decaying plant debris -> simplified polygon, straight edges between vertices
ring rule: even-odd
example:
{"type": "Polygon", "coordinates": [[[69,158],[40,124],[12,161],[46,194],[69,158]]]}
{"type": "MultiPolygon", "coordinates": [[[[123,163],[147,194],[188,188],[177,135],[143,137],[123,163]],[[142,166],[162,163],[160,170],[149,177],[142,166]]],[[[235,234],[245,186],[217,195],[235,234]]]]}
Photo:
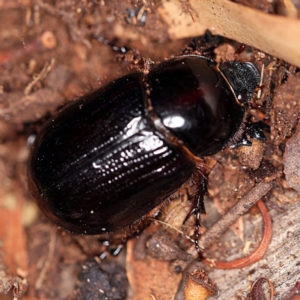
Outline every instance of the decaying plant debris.
{"type": "MultiPolygon", "coordinates": [[[[0,204],[0,238],[1,242],[0,269],[0,293],[11,291],[2,299],[86,299],[88,293],[94,294],[98,287],[93,276],[103,276],[100,297],[124,297],[124,289],[129,299],[183,299],[184,292],[180,285],[183,270],[195,257],[193,244],[186,236],[193,233],[193,219],[181,226],[190,208],[183,188],[164,210],[159,221],[154,221],[140,236],[129,241],[126,249],[116,258],[108,257],[102,267],[98,256],[106,249],[96,237],[73,236],[58,229],[40,214],[28,190],[26,177],[27,145],[46,119],[65,103],[131,71],[130,57],[121,57],[108,46],[93,37],[102,36],[118,45],[136,49],[142,56],[157,62],[179,53],[190,43],[191,38],[204,33],[205,29],[224,36],[224,42],[215,50],[217,62],[228,60],[252,61],[262,73],[261,89],[256,91],[251,112],[253,121],[264,120],[272,128],[265,144],[254,142],[253,148],[227,149],[204,161],[209,169],[209,197],[206,201],[207,215],[203,221],[202,233],[220,218],[235,202],[266,182],[272,182],[272,187],[264,197],[272,218],[273,228],[272,241],[264,258],[246,268],[231,270],[218,270],[195,261],[187,271],[192,274],[200,274],[206,283],[208,276],[219,292],[218,299],[245,299],[250,292],[252,283],[260,278],[268,278],[274,285],[275,299],[280,299],[289,294],[299,279],[299,186],[298,156],[299,150],[299,134],[300,82],[299,69],[300,65],[299,46],[300,41],[299,0],[269,1],[244,0],[232,2],[223,0],[145,1],[33,0],[0,1],[0,204]],[[236,54],[241,42],[255,48],[246,47],[245,51],[236,54]],[[164,246],[158,252],[154,245],[160,243],[164,246]],[[87,279],[93,279],[93,286],[85,284],[87,279]],[[128,282],[124,275],[125,266],[128,282]],[[119,293],[112,293],[117,288],[119,293]]],[[[227,232],[209,246],[206,241],[204,256],[217,261],[232,260],[250,254],[259,243],[262,222],[255,207],[249,213],[234,223],[227,232]]],[[[200,241],[210,239],[206,232],[200,241]]]]}

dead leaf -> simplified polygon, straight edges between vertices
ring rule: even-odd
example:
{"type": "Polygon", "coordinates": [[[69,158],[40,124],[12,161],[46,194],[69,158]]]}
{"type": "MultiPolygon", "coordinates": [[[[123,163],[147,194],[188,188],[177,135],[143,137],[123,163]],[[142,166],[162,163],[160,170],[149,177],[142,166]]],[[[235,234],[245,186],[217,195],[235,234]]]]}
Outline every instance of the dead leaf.
{"type": "Polygon", "coordinates": [[[174,299],[176,293],[180,282],[182,278],[182,274],[177,274],[171,271],[170,268],[169,262],[155,259],[148,256],[143,260],[138,260],[134,257],[134,253],[133,251],[136,240],[132,239],[127,244],[127,253],[126,264],[127,276],[134,295],[134,300],[147,299],[151,299],[170,300],[174,299]]]}

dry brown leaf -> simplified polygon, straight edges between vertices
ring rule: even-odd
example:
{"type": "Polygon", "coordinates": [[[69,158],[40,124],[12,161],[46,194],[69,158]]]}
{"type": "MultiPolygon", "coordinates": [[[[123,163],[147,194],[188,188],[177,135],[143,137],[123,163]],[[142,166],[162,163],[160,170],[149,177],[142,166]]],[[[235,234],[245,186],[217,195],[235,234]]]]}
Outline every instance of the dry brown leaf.
{"type": "Polygon", "coordinates": [[[170,300],[174,299],[177,289],[182,278],[182,274],[177,274],[171,271],[170,268],[169,262],[155,259],[148,256],[143,260],[139,260],[135,259],[133,250],[135,245],[136,240],[132,239],[127,244],[127,253],[126,264],[127,276],[132,289],[133,288],[134,300],[147,299],[151,299],[170,300]]]}

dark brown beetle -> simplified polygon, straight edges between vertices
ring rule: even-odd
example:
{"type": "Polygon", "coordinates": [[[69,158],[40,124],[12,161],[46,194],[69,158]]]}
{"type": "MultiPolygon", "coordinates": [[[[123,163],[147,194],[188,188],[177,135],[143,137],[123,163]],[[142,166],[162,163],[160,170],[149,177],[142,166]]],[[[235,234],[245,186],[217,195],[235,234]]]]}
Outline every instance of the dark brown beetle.
{"type": "MultiPolygon", "coordinates": [[[[131,225],[159,205],[169,196],[178,190],[191,176],[194,172],[198,172],[197,165],[201,164],[201,157],[214,154],[229,144],[248,143],[241,135],[239,130],[244,119],[245,109],[242,103],[248,102],[253,90],[259,83],[259,73],[251,63],[241,63],[237,62],[225,63],[219,67],[212,59],[197,54],[188,54],[179,56],[159,64],[146,75],[141,72],[133,73],[113,81],[106,86],[68,105],[47,122],[35,140],[29,160],[29,185],[43,212],[53,221],[64,229],[76,234],[98,234],[112,232],[131,225]]],[[[204,211],[203,196],[205,189],[205,181],[203,177],[203,185],[199,187],[199,194],[191,213],[196,213],[199,226],[200,213],[204,211]]]]}

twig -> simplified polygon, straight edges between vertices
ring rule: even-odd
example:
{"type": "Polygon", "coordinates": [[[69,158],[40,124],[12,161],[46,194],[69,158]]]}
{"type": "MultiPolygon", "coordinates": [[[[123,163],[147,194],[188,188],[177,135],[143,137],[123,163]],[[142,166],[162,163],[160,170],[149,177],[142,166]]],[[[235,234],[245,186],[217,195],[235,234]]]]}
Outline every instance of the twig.
{"type": "Polygon", "coordinates": [[[259,200],[271,190],[274,185],[273,181],[269,182],[262,182],[258,184],[251,190],[242,198],[216,223],[201,236],[199,243],[200,247],[206,248],[212,244],[216,240],[233,224],[237,221],[238,218],[247,212],[259,200]]]}
{"type": "Polygon", "coordinates": [[[52,228],[50,237],[49,248],[48,254],[45,260],[45,262],[43,267],[37,280],[36,279],[35,289],[38,290],[41,288],[46,274],[50,266],[50,264],[54,255],[55,246],[56,242],[57,234],[56,235],[57,230],[54,228],[52,228]]]}
{"type": "Polygon", "coordinates": [[[290,18],[297,18],[298,14],[297,8],[295,7],[294,3],[290,0],[282,0],[282,2],[285,7],[287,16],[290,18]]]}
{"type": "Polygon", "coordinates": [[[193,239],[189,236],[183,233],[184,232],[180,230],[174,226],[161,220],[149,217],[146,219],[151,220],[157,222],[170,228],[174,230],[183,236],[187,239],[191,241],[193,243],[194,243],[194,239],[193,239]]]}
{"type": "MultiPolygon", "coordinates": [[[[262,215],[264,224],[262,238],[259,244],[255,250],[250,254],[244,257],[231,261],[225,262],[227,261],[213,261],[213,268],[226,269],[242,268],[250,265],[258,261],[263,258],[263,257],[267,251],[272,238],[272,224],[270,216],[268,211],[265,205],[261,199],[257,203],[262,215]]],[[[208,260],[204,260],[205,263],[212,263],[208,260]]]]}
{"type": "MultiPolygon", "coordinates": [[[[163,7],[160,11],[161,16],[169,26],[168,32],[171,38],[175,39],[198,36],[203,34],[205,29],[209,29],[212,33],[224,36],[259,49],[274,56],[285,60],[299,67],[300,63],[299,50],[300,32],[298,29],[300,25],[300,20],[276,15],[267,14],[263,12],[231,1],[223,0],[190,0],[189,3],[196,18],[196,22],[192,23],[190,13],[182,14],[182,3],[178,0],[174,1],[165,1],[163,7]]],[[[285,0],[285,7],[289,1],[285,0]]]]}
{"type": "Polygon", "coordinates": [[[24,91],[24,94],[27,95],[30,93],[34,85],[41,80],[47,76],[47,75],[51,70],[55,62],[55,59],[53,58],[50,60],[51,61],[46,63],[40,73],[35,77],[34,78],[27,86],[24,91]]]}

